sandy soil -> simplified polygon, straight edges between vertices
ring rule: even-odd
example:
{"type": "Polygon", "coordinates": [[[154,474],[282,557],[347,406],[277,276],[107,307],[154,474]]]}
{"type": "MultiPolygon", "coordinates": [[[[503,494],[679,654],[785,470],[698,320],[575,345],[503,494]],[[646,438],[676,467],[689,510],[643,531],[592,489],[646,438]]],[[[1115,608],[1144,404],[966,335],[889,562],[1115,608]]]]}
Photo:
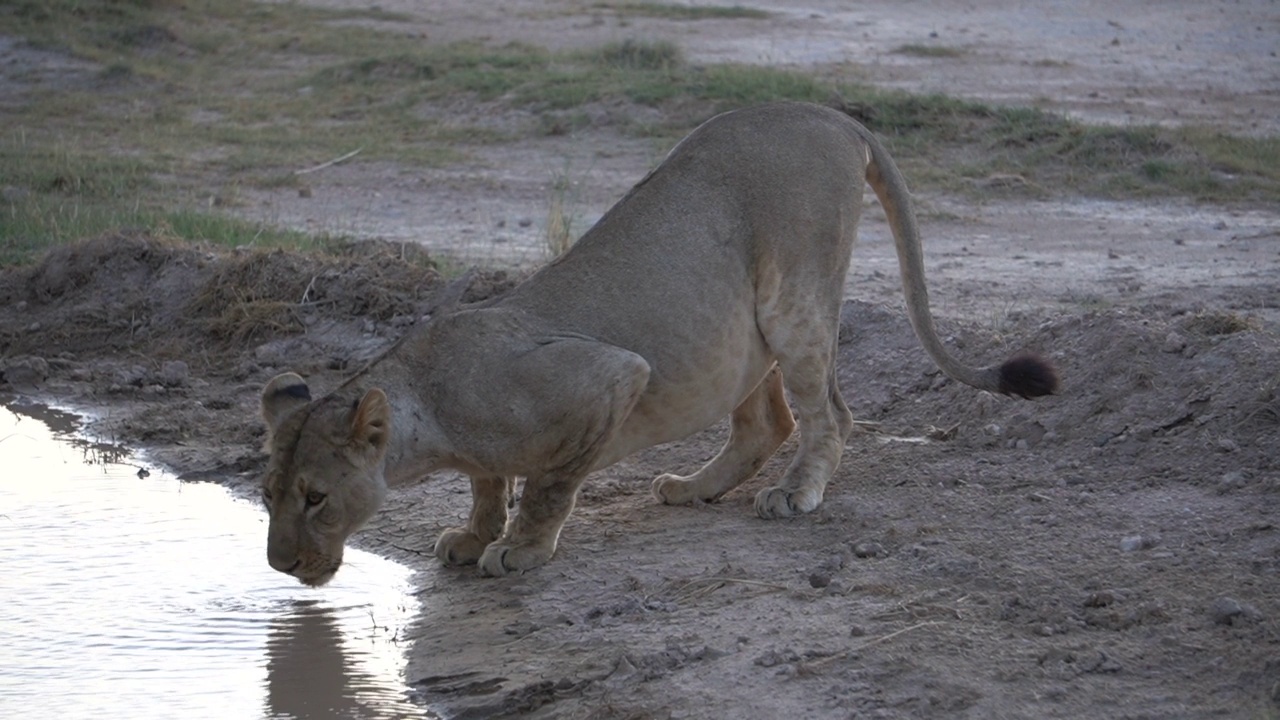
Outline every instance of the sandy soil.
{"type": "MultiPolygon", "coordinates": [[[[854,436],[824,505],[814,515],[780,523],[755,519],[750,498],[792,455],[791,440],[758,478],[714,506],[660,507],[648,495],[649,478],[698,468],[723,442],[723,428],[638,454],[589,480],[552,563],[525,576],[494,580],[438,566],[429,554],[436,533],[466,516],[467,483],[446,474],[396,492],[359,542],[418,567],[424,614],[400,636],[412,640],[407,678],[417,698],[450,716],[578,718],[877,717],[1277,717],[1280,711],[1280,217],[1275,208],[1081,200],[971,202],[928,195],[921,198],[932,294],[948,342],[973,361],[992,361],[1019,347],[1037,348],[1056,360],[1066,381],[1061,395],[1032,403],[982,395],[938,377],[904,322],[886,224],[869,212],[851,271],[842,329],[840,376],[846,399],[869,431],[854,436]]],[[[145,237],[119,235],[54,252],[41,265],[0,276],[0,370],[8,387],[98,411],[101,432],[137,445],[191,477],[252,489],[262,462],[255,396],[271,374],[292,368],[327,388],[410,326],[440,281],[432,272],[404,266],[394,245],[369,244],[333,261],[179,248],[145,237]],[[231,289],[254,290],[253,321],[225,314],[231,289]]],[[[417,3],[386,1],[382,8],[422,14],[420,31],[437,40],[476,37],[570,45],[649,35],[677,39],[695,60],[733,59],[839,68],[884,85],[1054,108],[1105,122],[1204,122],[1239,132],[1277,133],[1280,16],[1270,2],[1092,3],[1059,9],[1012,2],[784,3],[773,20],[656,21],[565,3],[433,3],[429,16],[417,3]],[[964,48],[960,57],[928,59],[892,53],[908,42],[964,48]]],[[[475,165],[436,171],[352,162],[315,174],[311,199],[290,191],[262,192],[244,212],[292,225],[421,242],[430,251],[512,268],[538,263],[550,185],[559,172],[575,180],[581,229],[657,161],[649,144],[612,135],[605,126],[576,135],[472,150],[475,165]]],[[[503,291],[509,279],[486,275],[471,299],[503,291]]]]}

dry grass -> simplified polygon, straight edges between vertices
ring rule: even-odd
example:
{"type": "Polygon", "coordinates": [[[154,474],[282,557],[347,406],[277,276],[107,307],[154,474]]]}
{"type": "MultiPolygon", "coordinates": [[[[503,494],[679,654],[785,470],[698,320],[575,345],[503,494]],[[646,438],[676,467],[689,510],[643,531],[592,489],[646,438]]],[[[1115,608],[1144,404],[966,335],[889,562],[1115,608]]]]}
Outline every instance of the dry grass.
{"type": "Polygon", "coordinates": [[[1183,323],[1184,329],[1189,332],[1207,336],[1216,336],[1229,335],[1254,329],[1253,322],[1246,318],[1231,312],[1221,311],[1205,311],[1196,314],[1183,323]]]}

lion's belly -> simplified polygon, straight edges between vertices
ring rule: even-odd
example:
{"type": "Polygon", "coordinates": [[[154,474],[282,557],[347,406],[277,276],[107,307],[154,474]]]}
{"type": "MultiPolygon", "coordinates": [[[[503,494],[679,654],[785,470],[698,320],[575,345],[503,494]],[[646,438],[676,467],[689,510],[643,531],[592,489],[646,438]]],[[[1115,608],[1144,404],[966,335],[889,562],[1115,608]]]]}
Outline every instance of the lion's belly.
{"type": "Polygon", "coordinates": [[[773,363],[773,359],[755,324],[753,307],[746,303],[731,321],[718,323],[714,329],[690,327],[683,337],[671,338],[679,341],[648,352],[646,348],[629,348],[643,355],[651,366],[649,384],[614,440],[596,464],[596,468],[606,467],[634,452],[662,443],[684,438],[709,427],[727,416],[759,383],[773,363]]]}

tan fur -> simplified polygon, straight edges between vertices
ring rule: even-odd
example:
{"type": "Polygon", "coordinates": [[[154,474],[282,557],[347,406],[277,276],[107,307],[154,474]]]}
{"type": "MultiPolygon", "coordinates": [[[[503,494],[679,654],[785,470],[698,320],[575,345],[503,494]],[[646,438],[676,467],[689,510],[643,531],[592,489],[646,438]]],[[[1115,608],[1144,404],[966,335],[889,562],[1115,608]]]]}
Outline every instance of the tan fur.
{"type": "Polygon", "coordinates": [[[264,483],[271,515],[268,553],[272,566],[313,584],[326,582],[338,565],[344,540],[378,508],[387,484],[416,480],[437,469],[452,468],[471,475],[474,504],[468,524],[443,532],[434,551],[447,564],[477,563],[490,576],[527,570],[547,562],[585,476],[642,448],[686,437],[730,415],[731,437],[717,456],[691,477],[659,476],[652,485],[658,500],[675,504],[715,500],[753,476],[797,426],[784,395],[784,384],[798,417],[800,440],[793,461],[777,482],[756,495],[755,511],[767,519],[815,510],[838,464],[854,421],[837,388],[834,364],[842,293],[861,209],[864,180],[873,186],[893,227],[911,320],[925,348],[948,375],[985,390],[1003,390],[998,368],[971,369],[948,356],[931,324],[920,248],[908,191],[893,162],[871,134],[841,112],[808,104],[775,104],[719,115],[692,133],[566,254],[496,301],[440,313],[335,392],[313,401],[298,375],[280,375],[263,392],[263,415],[270,429],[270,463],[264,483]],[[507,519],[516,477],[526,478],[517,513],[507,519]]]}

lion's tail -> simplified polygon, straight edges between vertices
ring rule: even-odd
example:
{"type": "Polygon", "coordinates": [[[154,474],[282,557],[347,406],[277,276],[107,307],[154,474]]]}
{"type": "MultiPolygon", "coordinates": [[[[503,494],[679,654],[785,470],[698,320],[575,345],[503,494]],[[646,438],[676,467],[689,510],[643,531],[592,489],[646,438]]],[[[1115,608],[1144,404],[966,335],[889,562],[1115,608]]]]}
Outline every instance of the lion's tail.
{"type": "Polygon", "coordinates": [[[926,351],[944,373],[955,380],[980,389],[1028,398],[1052,394],[1058,389],[1057,372],[1048,361],[1032,353],[1019,353],[999,365],[976,369],[965,365],[948,353],[936,331],[930,309],[924,274],[923,254],[909,192],[904,179],[893,160],[871,131],[853,122],[870,153],[866,178],[879,199],[888,219],[894,238],[909,318],[917,336],[926,351]]]}

